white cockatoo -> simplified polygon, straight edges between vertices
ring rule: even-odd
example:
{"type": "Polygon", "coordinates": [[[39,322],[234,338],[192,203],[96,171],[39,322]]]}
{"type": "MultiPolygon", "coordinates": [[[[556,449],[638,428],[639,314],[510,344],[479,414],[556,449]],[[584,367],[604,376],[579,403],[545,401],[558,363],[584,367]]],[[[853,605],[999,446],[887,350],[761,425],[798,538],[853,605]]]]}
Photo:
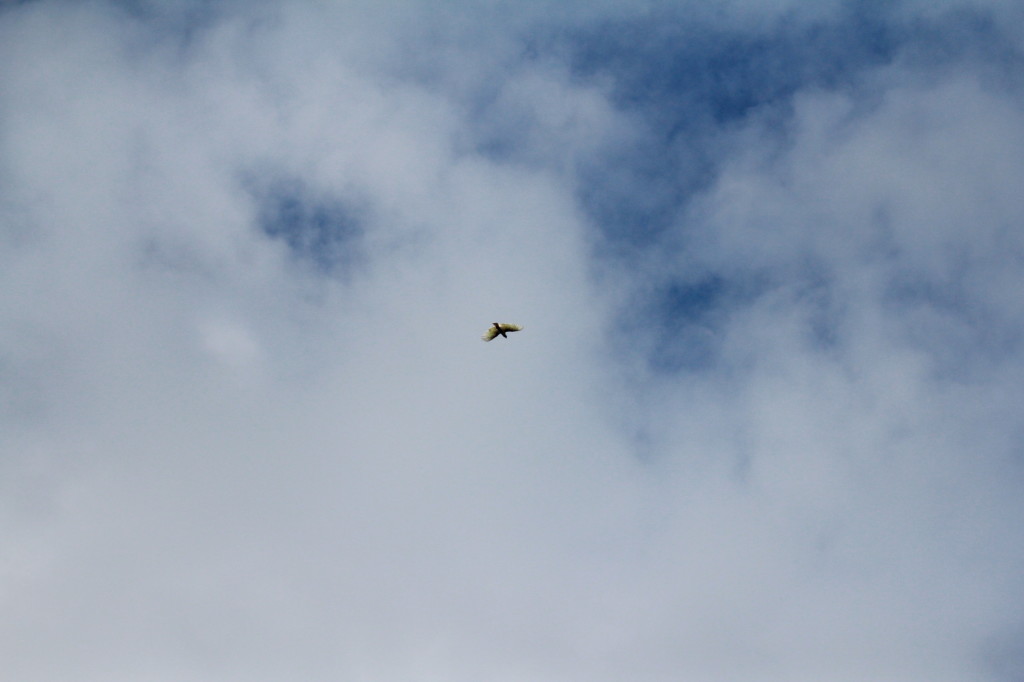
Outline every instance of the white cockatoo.
{"type": "Polygon", "coordinates": [[[481,338],[483,341],[488,342],[500,335],[501,336],[507,338],[507,332],[516,332],[521,330],[524,328],[520,325],[509,323],[499,323],[495,322],[481,338]]]}

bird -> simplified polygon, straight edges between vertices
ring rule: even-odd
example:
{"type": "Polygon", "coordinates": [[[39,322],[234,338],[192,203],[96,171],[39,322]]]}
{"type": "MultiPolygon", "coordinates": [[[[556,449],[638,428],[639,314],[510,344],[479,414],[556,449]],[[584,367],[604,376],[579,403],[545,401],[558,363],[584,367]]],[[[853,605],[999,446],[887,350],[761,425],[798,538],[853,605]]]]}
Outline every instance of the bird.
{"type": "Polygon", "coordinates": [[[509,323],[502,323],[494,322],[484,335],[481,337],[483,341],[488,342],[500,335],[505,338],[507,338],[507,332],[514,332],[522,330],[524,328],[520,325],[509,323]]]}

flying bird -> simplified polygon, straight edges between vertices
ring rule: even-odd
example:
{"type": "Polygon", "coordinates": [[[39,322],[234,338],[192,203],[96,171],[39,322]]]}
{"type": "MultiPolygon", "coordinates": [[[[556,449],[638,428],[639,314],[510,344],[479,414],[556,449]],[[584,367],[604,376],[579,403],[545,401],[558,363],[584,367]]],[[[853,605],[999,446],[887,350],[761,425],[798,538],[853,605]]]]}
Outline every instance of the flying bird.
{"type": "Polygon", "coordinates": [[[500,335],[505,338],[507,338],[507,332],[516,332],[521,330],[524,328],[520,325],[509,323],[500,323],[494,322],[484,335],[481,337],[483,341],[488,342],[500,335]]]}

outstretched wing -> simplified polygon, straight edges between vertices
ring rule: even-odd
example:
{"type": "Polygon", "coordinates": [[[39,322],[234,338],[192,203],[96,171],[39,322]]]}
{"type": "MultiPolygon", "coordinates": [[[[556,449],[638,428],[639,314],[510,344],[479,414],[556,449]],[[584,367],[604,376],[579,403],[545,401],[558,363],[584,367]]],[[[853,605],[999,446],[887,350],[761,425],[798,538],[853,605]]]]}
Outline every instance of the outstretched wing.
{"type": "Polygon", "coordinates": [[[481,337],[483,341],[488,342],[492,340],[503,332],[515,332],[523,329],[524,328],[520,325],[509,323],[498,323],[497,326],[493,325],[489,328],[485,334],[481,337]]]}

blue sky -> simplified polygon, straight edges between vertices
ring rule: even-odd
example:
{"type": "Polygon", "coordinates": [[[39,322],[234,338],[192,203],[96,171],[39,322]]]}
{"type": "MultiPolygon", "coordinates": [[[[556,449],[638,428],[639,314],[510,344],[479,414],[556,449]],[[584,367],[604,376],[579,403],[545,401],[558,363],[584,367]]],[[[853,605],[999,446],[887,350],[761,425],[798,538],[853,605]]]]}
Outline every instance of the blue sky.
{"type": "Polygon", "coordinates": [[[146,2],[0,2],[0,536],[0,660],[22,680],[483,680],[1019,680],[1024,673],[1024,428],[1024,198],[1024,9],[998,0],[639,2],[146,2]],[[484,345],[479,337],[492,321],[520,322],[525,331],[484,345]]]}

